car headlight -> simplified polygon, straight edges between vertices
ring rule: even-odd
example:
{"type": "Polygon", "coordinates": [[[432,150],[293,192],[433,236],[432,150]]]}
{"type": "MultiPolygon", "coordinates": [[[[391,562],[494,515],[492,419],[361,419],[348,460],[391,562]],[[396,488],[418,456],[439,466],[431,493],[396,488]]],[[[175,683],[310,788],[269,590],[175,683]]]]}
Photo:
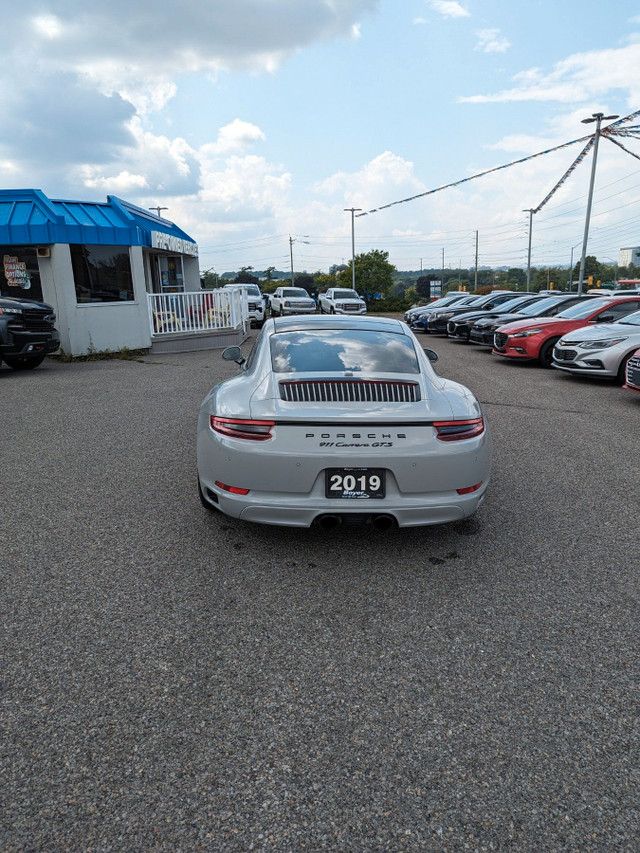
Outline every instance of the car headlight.
{"type": "Polygon", "coordinates": [[[544,331],[544,330],[540,328],[531,329],[511,335],[511,337],[518,338],[523,338],[532,336],[540,333],[544,331]]]}
{"type": "Polygon", "coordinates": [[[442,319],[440,320],[448,319],[454,316],[454,312],[445,312],[443,313],[438,313],[432,316],[437,319],[442,319]]]}
{"type": "Polygon", "coordinates": [[[609,348],[627,340],[627,337],[621,337],[616,339],[610,339],[582,342],[579,344],[583,349],[598,350],[609,348]]]}
{"type": "Polygon", "coordinates": [[[14,308],[0,307],[0,314],[4,314],[21,315],[22,313],[22,309],[14,308]]]}

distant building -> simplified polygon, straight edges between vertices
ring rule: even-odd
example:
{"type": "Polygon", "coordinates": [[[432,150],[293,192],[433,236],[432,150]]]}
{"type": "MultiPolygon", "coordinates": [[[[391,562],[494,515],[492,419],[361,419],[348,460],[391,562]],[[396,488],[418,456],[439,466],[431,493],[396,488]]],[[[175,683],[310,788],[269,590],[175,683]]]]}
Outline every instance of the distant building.
{"type": "Polygon", "coordinates": [[[619,254],[618,265],[621,267],[627,267],[632,265],[636,266],[640,266],[640,247],[634,247],[632,248],[623,248],[619,249],[619,254]]]}

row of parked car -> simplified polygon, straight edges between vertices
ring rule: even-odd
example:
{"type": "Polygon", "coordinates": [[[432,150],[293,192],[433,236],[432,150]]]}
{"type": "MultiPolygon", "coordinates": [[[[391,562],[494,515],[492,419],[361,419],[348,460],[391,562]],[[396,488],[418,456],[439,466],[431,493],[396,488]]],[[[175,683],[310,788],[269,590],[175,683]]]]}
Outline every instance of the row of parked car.
{"type": "Polygon", "coordinates": [[[318,310],[322,314],[363,315],[367,313],[366,302],[356,291],[350,288],[331,288],[314,299],[303,287],[279,286],[271,295],[262,294],[257,284],[232,284],[224,285],[224,290],[234,289],[241,290],[247,298],[247,314],[252,327],[262,327],[268,313],[273,317],[313,314],[318,310]]]}
{"type": "Polygon", "coordinates": [[[555,368],[574,375],[607,377],[616,380],[629,390],[640,392],[640,291],[623,291],[575,293],[519,293],[511,291],[495,291],[485,296],[475,296],[464,293],[449,294],[427,305],[409,309],[404,318],[415,332],[446,335],[481,347],[490,348],[495,356],[508,360],[536,361],[544,367],[555,368]]]}

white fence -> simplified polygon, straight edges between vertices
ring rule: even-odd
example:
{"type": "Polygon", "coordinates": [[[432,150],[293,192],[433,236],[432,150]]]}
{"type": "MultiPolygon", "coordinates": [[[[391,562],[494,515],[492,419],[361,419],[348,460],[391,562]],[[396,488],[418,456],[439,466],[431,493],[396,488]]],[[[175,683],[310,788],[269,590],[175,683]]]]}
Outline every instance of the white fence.
{"type": "Polygon", "coordinates": [[[221,329],[236,329],[247,320],[247,299],[240,290],[219,290],[202,291],[164,294],[148,293],[148,302],[150,329],[153,336],[188,332],[200,332],[221,329]]]}

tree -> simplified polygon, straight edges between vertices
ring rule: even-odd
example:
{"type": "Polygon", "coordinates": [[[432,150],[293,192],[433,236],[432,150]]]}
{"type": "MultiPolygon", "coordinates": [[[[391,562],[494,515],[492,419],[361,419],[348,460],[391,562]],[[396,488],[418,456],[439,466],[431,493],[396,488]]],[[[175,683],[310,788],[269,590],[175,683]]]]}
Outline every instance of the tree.
{"type": "MultiPolygon", "coordinates": [[[[588,276],[593,276],[594,285],[597,280],[602,278],[602,266],[595,256],[591,256],[587,255],[585,258],[584,275],[583,285],[588,284],[588,276]]],[[[578,261],[574,267],[573,274],[573,278],[576,283],[579,279],[580,269],[580,261],[578,261]]]]}
{"type": "MultiPolygon", "coordinates": [[[[385,297],[390,293],[393,285],[393,274],[395,267],[388,262],[389,253],[381,250],[373,250],[369,252],[360,254],[355,256],[355,271],[356,289],[365,295],[365,298],[372,298],[374,294],[378,293],[385,297]]],[[[344,287],[352,287],[352,266],[350,262],[346,269],[338,274],[339,284],[344,287]]]]}
{"type": "Polygon", "coordinates": [[[249,272],[254,268],[251,266],[241,267],[239,272],[234,279],[234,283],[248,283],[257,284],[260,280],[249,272]]]}
{"type": "Polygon", "coordinates": [[[313,274],[305,273],[298,273],[296,272],[294,276],[295,286],[303,288],[309,291],[314,285],[315,277],[313,274]]]}
{"type": "Polygon", "coordinates": [[[526,289],[526,270],[519,268],[510,268],[507,273],[507,286],[515,289],[522,290],[526,289]]]}

